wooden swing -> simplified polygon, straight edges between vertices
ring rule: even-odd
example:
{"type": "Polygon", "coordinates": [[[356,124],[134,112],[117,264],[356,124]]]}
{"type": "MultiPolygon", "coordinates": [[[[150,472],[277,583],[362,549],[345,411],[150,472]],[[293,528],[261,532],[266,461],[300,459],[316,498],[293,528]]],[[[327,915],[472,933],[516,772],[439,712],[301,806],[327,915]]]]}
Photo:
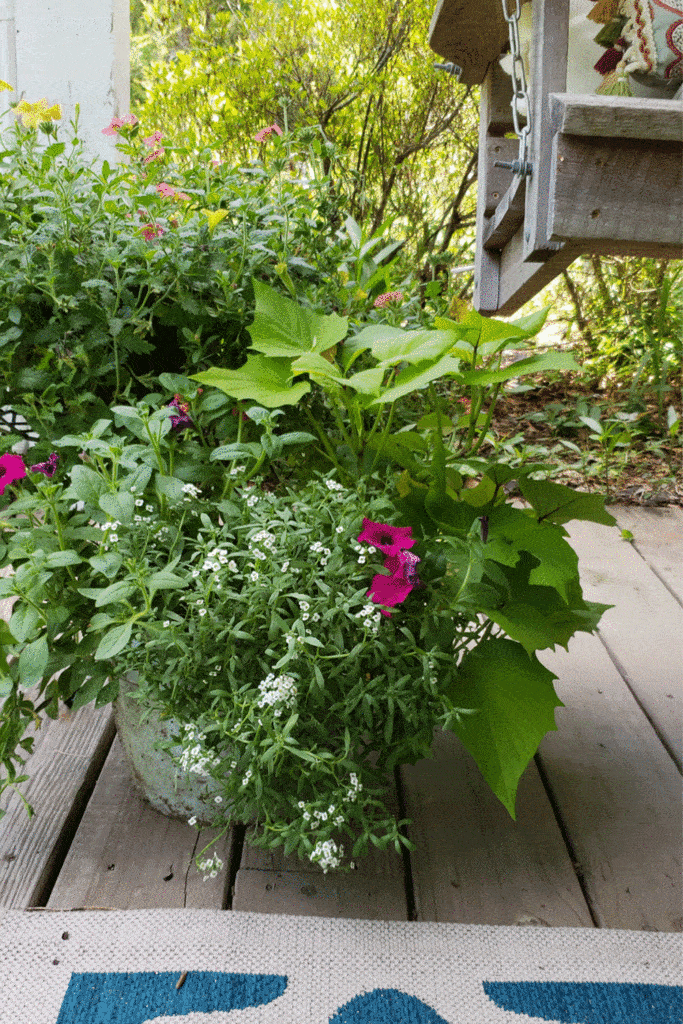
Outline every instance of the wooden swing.
{"type": "MultiPolygon", "coordinates": [[[[511,104],[513,93],[512,79],[500,68],[499,59],[508,46],[509,33],[500,0],[439,0],[430,27],[429,46],[440,56],[462,68],[459,81],[468,85],[481,85],[474,306],[482,315],[512,314],[582,254],[621,255],[683,259],[683,105],[679,99],[657,99],[570,93],[566,91],[570,0],[532,0],[529,161],[533,171],[527,176],[495,166],[495,161],[512,163],[518,156],[518,139],[504,137],[514,130],[511,104]]],[[[510,14],[516,5],[508,1],[510,14]]]]}

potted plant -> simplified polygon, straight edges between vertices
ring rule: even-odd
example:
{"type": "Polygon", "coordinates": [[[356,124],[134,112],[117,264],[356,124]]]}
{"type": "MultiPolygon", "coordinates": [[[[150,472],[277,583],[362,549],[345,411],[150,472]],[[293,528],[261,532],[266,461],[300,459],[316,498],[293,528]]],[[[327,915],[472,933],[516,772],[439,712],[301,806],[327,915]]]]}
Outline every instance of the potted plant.
{"type": "MultiPolygon", "coordinates": [[[[272,428],[281,410],[249,406],[248,416],[263,427],[258,443],[195,447],[190,462],[179,457],[216,393],[185,378],[162,375],[161,384],[186,388],[164,407],[156,393],[135,405],[112,407],[115,422],[99,420],[90,432],[53,441],[70,457],[69,485],[59,472],[59,453],[27,468],[19,454],[0,457],[0,489],[15,498],[0,520],[0,568],[11,564],[15,575],[0,582],[0,596],[17,596],[10,623],[2,631],[0,756],[9,776],[2,786],[17,787],[17,745],[30,753],[33,741],[22,733],[41,710],[56,718],[60,698],[75,707],[118,700],[122,680],[137,671],[137,689],[125,692],[179,727],[163,744],[169,754],[182,743],[181,770],[210,775],[216,824],[256,821],[255,845],[279,845],[324,865],[347,870],[341,836],[356,835],[352,858],[374,843],[412,846],[383,802],[388,771],[429,755],[434,727],[450,728],[463,739],[492,788],[513,817],[517,782],[561,704],[535,652],[595,628],[605,606],[583,601],[575,556],[560,524],[576,517],[611,522],[597,498],[531,478],[535,466],[514,471],[532,508],[513,508],[502,487],[514,472],[508,467],[487,463],[477,488],[466,488],[458,472],[446,467],[440,429],[434,431],[435,456],[416,475],[432,474],[430,484],[399,475],[395,496],[387,466],[341,482],[315,468],[274,485],[265,479],[264,465],[288,444],[311,446],[313,434],[274,435],[272,428]],[[37,684],[45,698],[36,708],[20,689],[37,684]],[[508,687],[516,689],[516,711],[509,711],[508,687]],[[252,466],[234,465],[239,455],[248,456],[252,466]]],[[[444,341],[436,330],[423,343],[440,352],[444,341]]]]}

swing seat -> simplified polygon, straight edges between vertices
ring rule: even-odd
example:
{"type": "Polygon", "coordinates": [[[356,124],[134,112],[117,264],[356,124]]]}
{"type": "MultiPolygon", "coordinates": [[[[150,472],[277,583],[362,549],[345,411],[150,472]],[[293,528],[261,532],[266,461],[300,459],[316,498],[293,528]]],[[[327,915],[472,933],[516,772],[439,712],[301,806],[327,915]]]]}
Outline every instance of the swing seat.
{"type": "Polygon", "coordinates": [[[481,86],[474,306],[481,314],[513,314],[582,254],[621,255],[674,259],[683,259],[683,102],[668,88],[671,98],[584,94],[567,91],[570,0],[532,0],[532,29],[529,88],[531,121],[528,156],[533,173],[524,177],[494,165],[497,161],[512,162],[518,158],[518,139],[505,137],[513,132],[511,79],[498,64],[509,38],[501,0],[440,0],[430,26],[429,46],[442,57],[462,67],[461,83],[481,86]]]}

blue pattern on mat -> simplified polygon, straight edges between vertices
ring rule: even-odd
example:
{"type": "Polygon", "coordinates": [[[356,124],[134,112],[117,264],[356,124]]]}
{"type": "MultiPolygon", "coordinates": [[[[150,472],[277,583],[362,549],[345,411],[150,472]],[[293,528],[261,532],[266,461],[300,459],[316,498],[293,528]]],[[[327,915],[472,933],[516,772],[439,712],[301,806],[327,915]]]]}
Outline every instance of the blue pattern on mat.
{"type": "Polygon", "coordinates": [[[683,1020],[683,986],[670,986],[653,984],[569,982],[529,982],[499,983],[483,982],[483,989],[495,1005],[515,1013],[523,1013],[543,1021],[559,1022],[563,1024],[680,1024],[683,1020]]]}
{"type": "MultiPolygon", "coordinates": [[[[56,1024],[139,1024],[163,1016],[184,1016],[192,1012],[208,1013],[263,1006],[275,1000],[286,991],[288,976],[207,971],[189,971],[182,987],[176,990],[179,972],[145,972],[120,973],[72,973],[56,1024]]],[[[618,983],[526,982],[482,982],[483,990],[494,1005],[510,1014],[510,1024],[519,1013],[555,1024],[680,1024],[683,1019],[683,986],[618,983]]],[[[432,1008],[416,997],[391,987],[358,995],[336,1010],[329,1019],[329,1024],[450,1024],[432,1008]]],[[[308,1024],[301,1020],[290,1024],[308,1024]]]]}
{"type": "Polygon", "coordinates": [[[189,972],[181,989],[175,987],[180,976],[179,972],[145,972],[121,973],[72,973],[56,1024],[140,1024],[157,1016],[183,1016],[193,1011],[205,1012],[222,1011],[265,1005],[283,994],[287,986],[287,976],[201,971],[189,972]]]}

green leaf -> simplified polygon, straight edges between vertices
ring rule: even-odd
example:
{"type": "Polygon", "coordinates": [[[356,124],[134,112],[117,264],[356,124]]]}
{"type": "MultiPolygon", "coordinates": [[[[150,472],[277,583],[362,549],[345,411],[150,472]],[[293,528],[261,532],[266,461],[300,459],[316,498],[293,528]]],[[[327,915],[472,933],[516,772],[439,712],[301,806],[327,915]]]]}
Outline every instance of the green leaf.
{"type": "Polygon", "coordinates": [[[123,580],[117,581],[105,588],[77,588],[78,592],[83,596],[95,600],[96,607],[101,607],[110,604],[121,602],[135,592],[136,588],[133,584],[123,580]]]}
{"type": "Polygon", "coordinates": [[[508,639],[488,639],[464,656],[455,680],[445,692],[456,707],[474,708],[478,713],[465,716],[452,729],[473,757],[490,788],[515,820],[515,801],[520,778],[534,755],[544,735],[549,731],[556,731],[555,708],[564,706],[555,693],[553,682],[557,677],[540,663],[536,657],[529,658],[521,646],[508,639]]]}
{"type": "Polygon", "coordinates": [[[580,369],[570,352],[563,352],[551,351],[526,358],[513,363],[507,367],[496,370],[476,370],[463,373],[461,378],[462,384],[479,386],[500,383],[510,379],[543,372],[550,370],[571,370],[578,373],[580,369]]]}
{"type": "Polygon", "coordinates": [[[105,634],[100,643],[94,656],[96,660],[103,660],[112,658],[123,650],[129,644],[133,626],[133,622],[126,622],[123,625],[116,627],[105,634]]]}
{"type": "Polygon", "coordinates": [[[305,352],[320,354],[340,343],[348,332],[348,318],[341,317],[334,313],[327,315],[316,314],[259,281],[254,279],[253,284],[256,303],[253,324],[247,329],[252,339],[252,349],[274,358],[283,357],[294,358],[305,352]]]}
{"type": "Polygon", "coordinates": [[[529,583],[537,585],[545,585],[555,588],[565,601],[569,600],[568,585],[578,578],[578,556],[562,535],[561,529],[548,522],[539,522],[529,513],[504,503],[489,512],[489,542],[486,547],[487,558],[510,565],[515,563],[509,561],[509,547],[518,552],[522,550],[529,552],[539,563],[529,574],[529,583]],[[495,542],[501,540],[506,543],[498,549],[495,542]]]}
{"type": "Polygon", "coordinates": [[[79,564],[82,560],[75,551],[71,550],[60,551],[51,552],[47,557],[45,563],[46,567],[56,567],[79,564]]]}
{"type": "Polygon", "coordinates": [[[151,598],[157,590],[165,589],[184,589],[187,585],[187,581],[177,576],[165,569],[155,573],[149,578],[148,582],[151,598]]]}
{"type": "Polygon", "coordinates": [[[213,367],[208,370],[192,375],[191,379],[197,381],[202,385],[215,387],[231,397],[242,400],[254,400],[268,409],[297,404],[303,396],[311,390],[310,383],[304,382],[289,386],[293,376],[289,359],[271,359],[261,355],[248,357],[246,363],[236,371],[213,367]]]}
{"type": "Polygon", "coordinates": [[[115,493],[106,493],[101,495],[98,502],[100,508],[113,518],[123,524],[128,525],[132,523],[135,510],[135,496],[129,492],[124,491],[120,491],[115,493]]]}
{"type": "MultiPolygon", "coordinates": [[[[460,361],[449,355],[444,355],[435,363],[429,359],[414,365],[410,365],[398,373],[393,386],[384,391],[382,395],[369,405],[383,404],[394,401],[415,391],[424,389],[431,382],[447,375],[461,377],[458,372],[460,361]]],[[[355,378],[347,378],[346,383],[352,386],[355,378]]]]}
{"type": "Polygon", "coordinates": [[[36,685],[42,680],[48,661],[48,650],[47,637],[44,633],[41,637],[24,647],[19,658],[19,679],[22,685],[27,688],[36,685]]]}
{"type": "Polygon", "coordinates": [[[524,496],[538,514],[539,519],[547,519],[551,522],[561,524],[575,519],[594,522],[610,526],[616,526],[616,519],[604,510],[604,496],[575,491],[567,487],[546,481],[537,481],[526,478],[519,481],[519,486],[524,496]]]}
{"type": "Polygon", "coordinates": [[[75,465],[70,471],[71,484],[66,490],[63,495],[65,499],[82,501],[89,505],[97,507],[100,498],[107,490],[107,483],[100,475],[86,466],[75,465]]]}

